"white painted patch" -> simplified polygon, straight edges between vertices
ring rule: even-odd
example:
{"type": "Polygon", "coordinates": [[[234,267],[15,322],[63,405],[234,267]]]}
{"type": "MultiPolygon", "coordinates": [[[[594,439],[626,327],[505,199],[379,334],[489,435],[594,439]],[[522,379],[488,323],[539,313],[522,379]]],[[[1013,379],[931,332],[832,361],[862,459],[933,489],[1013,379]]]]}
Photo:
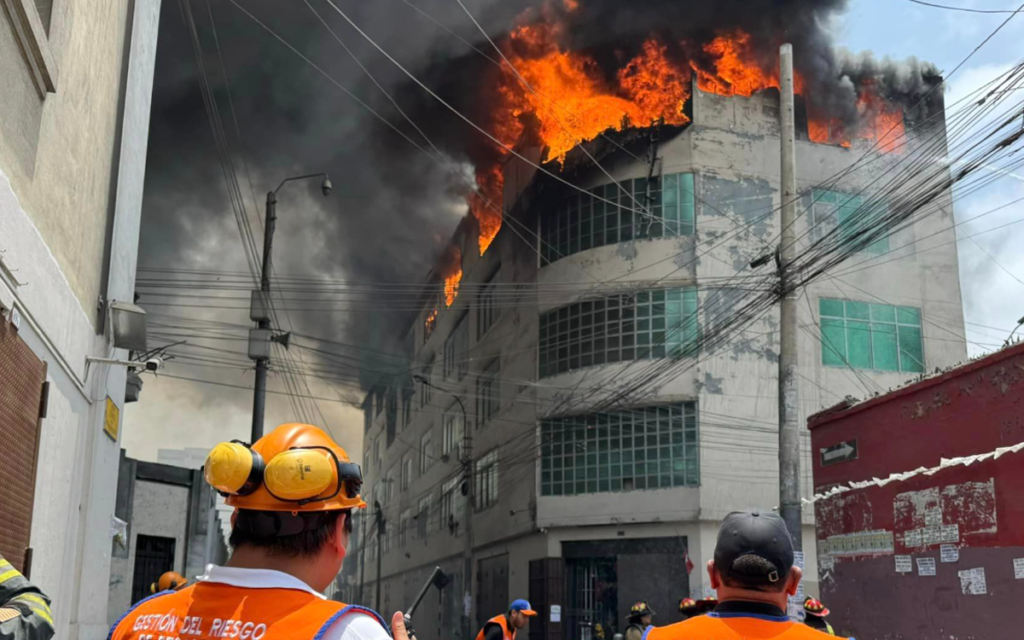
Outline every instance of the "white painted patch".
{"type": "Polygon", "coordinates": [[[941,487],[932,487],[924,490],[899,494],[893,499],[894,515],[894,528],[898,537],[902,534],[902,544],[908,548],[925,548],[941,544],[957,544],[967,535],[997,532],[997,525],[994,478],[986,482],[969,482],[941,487]]]}
{"type": "Polygon", "coordinates": [[[940,557],[942,563],[955,563],[959,561],[959,548],[952,544],[943,544],[940,548],[940,557]]]}
{"type": "Polygon", "coordinates": [[[819,556],[819,567],[820,571],[833,571],[835,567],[836,560],[834,556],[828,555],[819,556]]]}
{"type": "Polygon", "coordinates": [[[909,573],[913,571],[913,564],[911,556],[907,555],[895,555],[895,571],[898,573],[909,573]]]}
{"type": "Polygon", "coordinates": [[[935,559],[930,557],[924,557],[916,559],[917,568],[919,576],[936,576],[937,574],[935,559]]]}
{"type": "Polygon", "coordinates": [[[966,595],[985,595],[987,592],[987,585],[984,567],[960,571],[958,573],[961,583],[962,592],[966,595]]]}
{"type": "Polygon", "coordinates": [[[943,523],[943,514],[941,508],[937,507],[927,508],[925,512],[925,522],[926,526],[941,526],[943,523]]]}

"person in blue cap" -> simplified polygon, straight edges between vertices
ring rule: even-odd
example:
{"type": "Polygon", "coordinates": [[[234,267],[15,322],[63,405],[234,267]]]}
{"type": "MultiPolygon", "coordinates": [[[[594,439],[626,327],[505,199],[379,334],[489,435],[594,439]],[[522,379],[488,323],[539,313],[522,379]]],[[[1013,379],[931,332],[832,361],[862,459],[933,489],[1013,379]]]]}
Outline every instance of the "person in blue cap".
{"type": "Polygon", "coordinates": [[[517,599],[511,603],[508,611],[489,620],[477,635],[476,640],[515,640],[517,631],[527,625],[529,618],[538,615],[525,599],[517,599]]]}

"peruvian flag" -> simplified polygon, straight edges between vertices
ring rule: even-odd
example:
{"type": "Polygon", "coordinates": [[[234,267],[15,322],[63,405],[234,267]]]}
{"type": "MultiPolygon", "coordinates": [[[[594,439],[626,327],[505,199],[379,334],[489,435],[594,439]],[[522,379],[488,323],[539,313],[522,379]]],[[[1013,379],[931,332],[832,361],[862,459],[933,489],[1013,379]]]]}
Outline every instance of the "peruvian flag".
{"type": "Polygon", "coordinates": [[[688,552],[687,548],[684,552],[684,557],[686,572],[688,576],[694,568],[694,564],[690,558],[688,552]]]}

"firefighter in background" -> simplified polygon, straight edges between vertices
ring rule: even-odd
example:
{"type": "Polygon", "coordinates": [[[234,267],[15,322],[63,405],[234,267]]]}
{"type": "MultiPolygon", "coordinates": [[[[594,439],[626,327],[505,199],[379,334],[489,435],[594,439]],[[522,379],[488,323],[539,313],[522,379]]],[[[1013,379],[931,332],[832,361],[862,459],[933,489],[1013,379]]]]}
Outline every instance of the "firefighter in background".
{"type": "Polygon", "coordinates": [[[825,619],[831,612],[821,602],[809,596],[805,599],[803,607],[806,615],[804,623],[811,628],[824,632],[832,636],[836,635],[832,627],[825,619]]]}
{"type": "Polygon", "coordinates": [[[719,601],[714,610],[704,615],[663,627],[650,628],[645,634],[644,640],[747,640],[776,638],[788,640],[824,640],[827,636],[803,624],[790,620],[786,611],[789,598],[796,595],[802,575],[800,567],[794,565],[793,542],[783,520],[771,512],[730,512],[723,521],[719,532],[713,560],[707,563],[708,576],[719,601]]]}
{"type": "Polygon", "coordinates": [[[0,640],[49,640],[55,633],[49,598],[30,582],[5,559],[0,555],[0,640]]]}
{"type": "Polygon", "coordinates": [[[168,571],[161,575],[157,582],[151,584],[151,594],[171,590],[176,590],[183,588],[187,585],[187,580],[180,574],[174,571],[168,571]]]}
{"type": "Polygon", "coordinates": [[[683,598],[679,604],[679,613],[686,619],[702,615],[714,609],[718,602],[716,598],[712,597],[708,597],[700,600],[695,600],[691,598],[683,598]]]}
{"type": "Polygon", "coordinates": [[[515,640],[517,631],[525,627],[529,623],[529,618],[537,615],[527,600],[517,599],[511,603],[508,611],[489,620],[477,634],[476,640],[515,640]]]}
{"type": "Polygon", "coordinates": [[[625,640],[642,640],[645,630],[651,625],[653,617],[655,613],[645,601],[638,601],[632,605],[625,634],[625,640]]]}
{"type": "MultiPolygon", "coordinates": [[[[304,424],[286,424],[278,427],[252,445],[235,441],[215,446],[204,464],[205,481],[227,497],[227,504],[235,508],[229,542],[233,553],[224,567],[210,565],[194,585],[149,596],[124,614],[111,630],[108,640],[139,640],[143,638],[245,638],[269,640],[390,640],[384,620],[367,608],[326,600],[321,592],[337,577],[347,553],[352,527],[352,510],[366,507],[359,494],[362,482],[361,470],[328,435],[316,427],[304,424]]],[[[396,640],[409,640],[399,611],[391,618],[396,640]]]]}

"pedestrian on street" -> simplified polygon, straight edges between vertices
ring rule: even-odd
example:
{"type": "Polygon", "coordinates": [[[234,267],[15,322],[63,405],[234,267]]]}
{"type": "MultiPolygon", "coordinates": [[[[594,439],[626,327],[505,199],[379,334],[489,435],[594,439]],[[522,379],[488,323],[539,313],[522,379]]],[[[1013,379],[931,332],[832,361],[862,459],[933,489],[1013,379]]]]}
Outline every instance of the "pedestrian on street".
{"type": "Polygon", "coordinates": [[[503,614],[494,617],[487,621],[477,635],[475,640],[515,640],[517,631],[525,627],[529,623],[529,618],[537,615],[527,600],[517,599],[511,603],[508,611],[503,614]]]}
{"type": "Polygon", "coordinates": [[[828,635],[835,636],[835,632],[825,618],[829,615],[830,611],[820,601],[808,596],[805,599],[803,606],[805,613],[805,618],[804,623],[811,628],[827,633],[828,635]]]}
{"type": "MultiPolygon", "coordinates": [[[[347,554],[352,526],[352,510],[367,506],[359,495],[362,479],[360,467],[350,461],[348,454],[323,431],[306,423],[281,425],[252,445],[235,441],[219,444],[210,452],[203,470],[207,482],[227,497],[227,504],[235,508],[229,542],[233,553],[224,567],[209,565],[194,585],[177,590],[163,591],[141,601],[120,618],[111,631],[109,640],[135,640],[185,637],[197,639],[232,638],[266,640],[389,640],[387,625],[374,611],[357,605],[346,605],[326,599],[321,593],[335,579],[347,554]]],[[[395,624],[397,640],[406,640],[404,624],[395,624]]]]}
{"type": "Polygon", "coordinates": [[[788,640],[825,640],[828,636],[805,625],[791,621],[786,613],[788,598],[796,594],[802,575],[801,569],[794,565],[794,550],[792,540],[782,519],[776,514],[751,511],[729,513],[722,522],[713,559],[708,562],[707,569],[711,585],[717,592],[718,603],[713,611],[669,626],[649,629],[644,640],[788,640]]]}
{"type": "Polygon", "coordinates": [[[0,640],[48,640],[54,636],[54,625],[49,598],[28,580],[5,559],[0,555],[0,640]]]}
{"type": "Polygon", "coordinates": [[[653,617],[655,613],[649,606],[646,601],[637,601],[631,608],[625,635],[625,640],[642,640],[643,635],[647,628],[651,626],[653,617]]]}

